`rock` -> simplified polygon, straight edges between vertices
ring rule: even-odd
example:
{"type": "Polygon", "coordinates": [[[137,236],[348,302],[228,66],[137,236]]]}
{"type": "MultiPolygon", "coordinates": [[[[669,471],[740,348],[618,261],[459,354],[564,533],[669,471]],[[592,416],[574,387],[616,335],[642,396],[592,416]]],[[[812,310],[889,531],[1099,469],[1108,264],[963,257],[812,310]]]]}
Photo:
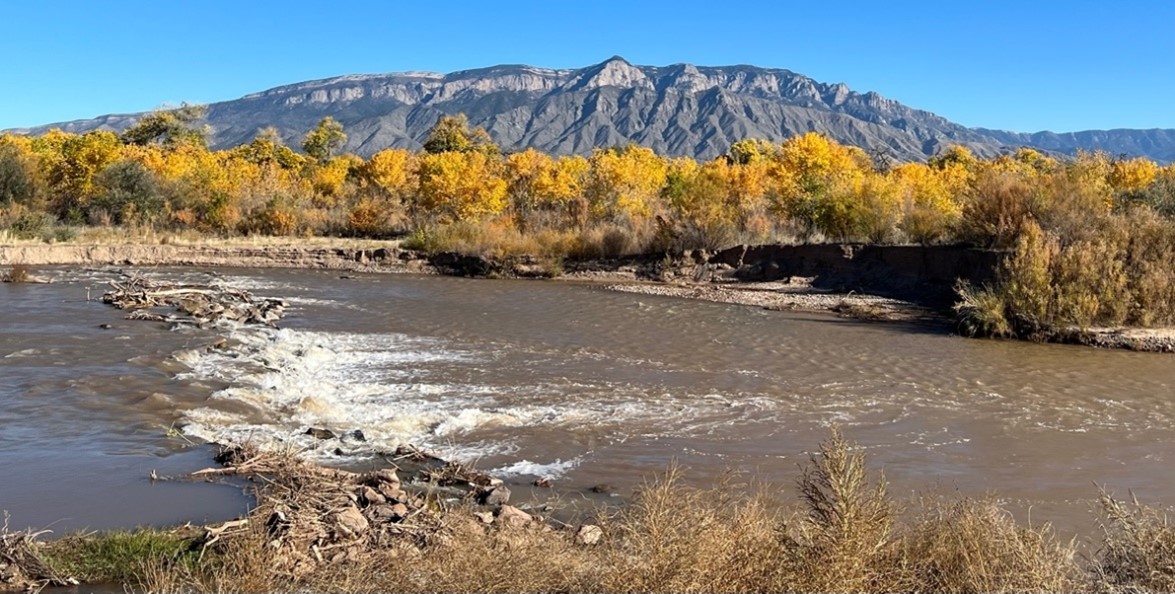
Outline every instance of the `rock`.
{"type": "Polygon", "coordinates": [[[360,490],[360,494],[363,500],[369,505],[376,505],[386,503],[387,500],[385,496],[369,486],[365,486],[360,490]]]}
{"type": "Polygon", "coordinates": [[[365,443],[367,440],[365,434],[360,430],[357,429],[343,434],[342,439],[345,441],[351,441],[365,443]]]}
{"type": "Polygon", "coordinates": [[[388,468],[386,469],[382,469],[376,472],[374,476],[377,482],[393,484],[398,486],[401,482],[401,481],[397,474],[395,469],[388,468]]]}
{"type": "Polygon", "coordinates": [[[346,535],[359,535],[365,532],[369,527],[369,522],[357,508],[353,507],[349,507],[343,511],[336,514],[336,524],[346,535]]]}
{"type": "Polygon", "coordinates": [[[603,530],[598,526],[585,524],[580,527],[575,537],[575,543],[589,546],[598,544],[602,538],[603,534],[603,530]]]}
{"type": "Polygon", "coordinates": [[[496,512],[496,518],[506,525],[511,526],[524,526],[532,521],[533,517],[525,512],[515,507],[508,505],[501,505],[496,512]]]}
{"type": "Polygon", "coordinates": [[[332,439],[336,437],[335,433],[327,429],[321,428],[309,428],[305,431],[305,435],[309,435],[317,439],[322,440],[332,439]]]}
{"type": "Polygon", "coordinates": [[[479,503],[483,505],[496,506],[508,503],[511,493],[509,489],[503,486],[499,486],[494,488],[479,490],[477,498],[479,503]]]}
{"type": "Polygon", "coordinates": [[[492,524],[494,521],[494,513],[486,511],[488,512],[474,512],[474,516],[481,522],[484,524],[492,524]]]}
{"type": "Polygon", "coordinates": [[[374,510],[374,517],[378,520],[386,522],[398,522],[402,521],[408,517],[410,513],[409,507],[401,503],[397,503],[390,505],[379,505],[374,510]]]}
{"type": "Polygon", "coordinates": [[[377,489],[379,493],[389,501],[407,501],[407,493],[400,488],[398,483],[380,483],[377,489]]]}

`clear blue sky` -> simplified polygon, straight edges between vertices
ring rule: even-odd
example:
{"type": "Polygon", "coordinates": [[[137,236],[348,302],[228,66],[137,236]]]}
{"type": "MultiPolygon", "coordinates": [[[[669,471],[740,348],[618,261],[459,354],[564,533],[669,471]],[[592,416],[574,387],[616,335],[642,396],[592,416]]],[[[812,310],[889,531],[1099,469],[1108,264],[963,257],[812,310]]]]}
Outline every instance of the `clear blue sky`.
{"type": "Polygon", "coordinates": [[[0,33],[0,128],[34,125],[111,113],[148,110],[165,103],[221,101],[287,83],[344,74],[418,70],[446,72],[503,63],[523,63],[551,67],[582,67],[618,54],[637,64],[663,65],[686,62],[702,65],[747,64],[791,69],[824,82],[845,82],[856,91],[875,91],[914,107],[929,110],[963,124],[1020,131],[1175,127],[1175,1],[993,0],[914,2],[888,1],[684,1],[655,3],[638,1],[413,2],[223,1],[14,0],[3,5],[4,32],[0,33]]]}

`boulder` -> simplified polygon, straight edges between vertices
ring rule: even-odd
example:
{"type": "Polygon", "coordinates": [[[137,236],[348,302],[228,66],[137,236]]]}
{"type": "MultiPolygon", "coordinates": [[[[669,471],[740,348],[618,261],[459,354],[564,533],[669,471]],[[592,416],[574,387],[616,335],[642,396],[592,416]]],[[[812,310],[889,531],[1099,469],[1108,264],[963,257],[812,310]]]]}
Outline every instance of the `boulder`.
{"type": "Polygon", "coordinates": [[[348,508],[336,514],[335,521],[340,531],[347,535],[352,536],[359,535],[365,532],[369,527],[369,522],[357,508],[353,507],[348,508]]]}
{"type": "Polygon", "coordinates": [[[369,505],[377,505],[385,503],[387,500],[385,496],[369,486],[365,486],[360,489],[360,497],[369,505]]]}
{"type": "Polygon", "coordinates": [[[525,512],[515,507],[508,505],[501,505],[496,512],[496,518],[502,523],[508,526],[524,526],[532,521],[533,517],[525,512]]]}
{"type": "Polygon", "coordinates": [[[304,433],[320,440],[326,440],[335,438],[336,436],[330,429],[310,427],[304,433]]]}
{"type": "Polygon", "coordinates": [[[603,530],[598,526],[585,524],[580,527],[575,536],[575,543],[589,546],[598,544],[602,538],[603,534],[603,530]]]}
{"type": "Polygon", "coordinates": [[[483,505],[496,506],[508,503],[510,498],[511,493],[509,489],[503,486],[499,486],[491,489],[485,489],[479,490],[477,497],[479,503],[483,505]]]}

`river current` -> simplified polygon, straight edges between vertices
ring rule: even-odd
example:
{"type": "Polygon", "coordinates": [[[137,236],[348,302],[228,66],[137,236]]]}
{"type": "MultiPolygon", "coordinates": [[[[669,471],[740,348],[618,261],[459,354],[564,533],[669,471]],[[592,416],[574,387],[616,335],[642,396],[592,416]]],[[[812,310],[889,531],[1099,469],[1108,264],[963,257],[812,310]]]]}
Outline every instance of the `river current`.
{"type": "Polygon", "coordinates": [[[149,480],[149,475],[178,476],[211,463],[208,441],[248,441],[295,449],[326,463],[361,460],[372,450],[410,443],[499,474],[522,491],[537,477],[551,477],[564,497],[605,482],[623,495],[676,460],[692,483],[703,484],[728,471],[740,472],[788,496],[808,455],[834,424],[865,449],[873,469],[883,469],[898,498],[926,493],[979,496],[994,492],[1016,510],[1075,532],[1089,532],[1098,486],[1168,508],[1175,503],[1175,361],[1168,355],[958,338],[939,326],[864,323],[832,317],[607,291],[586,283],[467,279],[276,270],[151,270],[148,277],[226,284],[292,303],[280,329],[229,326],[213,329],[169,329],[161,323],[122,320],[123,313],[97,302],[111,271],[46,270],[53,284],[0,284],[0,502],[13,527],[104,528],[232,517],[248,507],[238,487],[149,480]],[[327,428],[341,438],[321,440],[306,434],[307,428],[327,428]]]}

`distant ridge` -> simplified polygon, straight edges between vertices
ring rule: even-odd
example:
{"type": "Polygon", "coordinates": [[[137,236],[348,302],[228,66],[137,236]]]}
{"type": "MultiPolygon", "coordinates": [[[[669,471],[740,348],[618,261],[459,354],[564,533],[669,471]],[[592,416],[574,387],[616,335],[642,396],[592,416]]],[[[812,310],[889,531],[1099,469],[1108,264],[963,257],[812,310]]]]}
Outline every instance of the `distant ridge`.
{"type": "MultiPolygon", "coordinates": [[[[365,156],[389,147],[419,149],[429,130],[443,114],[467,113],[472,124],[484,127],[506,152],[532,147],[555,154],[588,154],[592,149],[634,142],[665,154],[710,158],[724,153],[733,141],[753,137],[778,141],[815,130],[843,143],[883,152],[900,161],[922,161],[953,144],[961,144],[986,157],[1025,145],[1068,155],[1084,149],[1147,157],[1162,162],[1175,161],[1175,130],[1097,130],[1067,133],[1019,133],[960,126],[930,112],[911,108],[873,92],[857,93],[843,84],[824,84],[792,71],[743,65],[712,67],[678,64],[661,67],[633,65],[618,56],[585,68],[556,70],[524,65],[503,65],[444,74],[417,72],[349,75],[282,86],[209,106],[207,117],[216,149],[248,143],[262,127],[274,126],[289,145],[297,147],[304,133],[327,114],[344,124],[349,138],[345,149],[365,156]]],[[[120,114],[14,130],[37,135],[53,128],[79,133],[97,129],[123,130],[142,114],[120,114]]]]}

